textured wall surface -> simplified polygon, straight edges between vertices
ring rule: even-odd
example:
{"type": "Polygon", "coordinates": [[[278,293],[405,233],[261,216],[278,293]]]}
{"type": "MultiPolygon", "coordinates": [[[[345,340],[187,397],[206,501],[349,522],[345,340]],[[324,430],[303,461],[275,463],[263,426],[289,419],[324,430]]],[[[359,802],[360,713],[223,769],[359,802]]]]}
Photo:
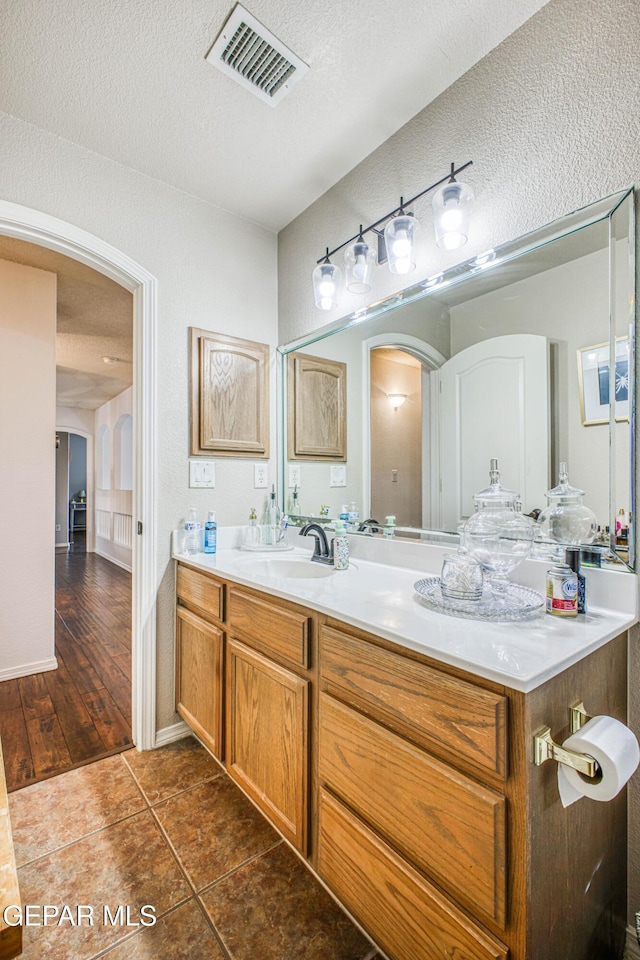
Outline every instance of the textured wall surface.
{"type": "MultiPolygon", "coordinates": [[[[460,252],[439,252],[433,243],[429,203],[421,203],[414,212],[424,223],[422,250],[412,281],[428,276],[630,184],[640,182],[640,86],[638,75],[640,24],[637,0],[553,0],[279,234],[279,266],[280,342],[289,341],[361,306],[354,296],[343,296],[336,311],[324,315],[314,307],[310,279],[312,267],[327,245],[334,246],[351,236],[360,222],[370,223],[396,205],[401,194],[412,196],[445,173],[449,162],[475,161],[466,178],[477,193],[470,241],[460,252]]],[[[629,912],[640,909],[640,773],[636,773],[629,788],[630,808],[629,912]]],[[[630,724],[640,731],[640,655],[638,629],[633,629],[630,647],[630,724]]],[[[371,301],[405,286],[383,268],[378,274],[371,301]]]]}
{"type": "Polygon", "coordinates": [[[214,494],[188,490],[188,326],[194,326],[276,344],[276,235],[181,192],[5,114],[0,114],[0,193],[4,199],[29,206],[79,226],[126,253],[158,279],[157,380],[157,479],[158,691],[158,729],[177,720],[173,707],[173,664],[174,626],[173,573],[170,561],[170,534],[193,503],[203,515],[208,508],[217,509],[220,524],[243,523],[255,498],[252,463],[232,460],[218,464],[214,494]],[[251,264],[251,283],[247,282],[246,263],[251,264]]]}
{"type": "Polygon", "coordinates": [[[0,407],[2,411],[0,489],[0,502],[3,506],[0,528],[0,535],[5,546],[0,557],[0,679],[24,675],[54,666],[54,560],[53,537],[55,517],[54,488],[55,464],[55,359],[56,275],[49,272],[0,260],[0,407]]]}

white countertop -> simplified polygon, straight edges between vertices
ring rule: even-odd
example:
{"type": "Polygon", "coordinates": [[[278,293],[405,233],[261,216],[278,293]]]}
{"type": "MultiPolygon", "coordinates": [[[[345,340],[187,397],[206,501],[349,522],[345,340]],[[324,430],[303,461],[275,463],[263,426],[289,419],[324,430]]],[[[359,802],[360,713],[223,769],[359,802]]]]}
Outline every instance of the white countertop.
{"type": "MultiPolygon", "coordinates": [[[[586,569],[588,614],[569,620],[542,613],[524,622],[498,623],[457,618],[432,611],[421,604],[413,588],[415,581],[440,572],[443,555],[452,551],[436,546],[363,537],[350,537],[352,561],[348,570],[332,572],[328,577],[309,579],[258,576],[251,569],[251,561],[276,556],[310,563],[310,536],[286,553],[251,553],[229,546],[238,542],[239,528],[219,529],[219,549],[216,555],[187,556],[174,550],[174,558],[227,579],[306,606],[471,673],[521,691],[530,691],[608,642],[638,621],[638,577],[626,571],[586,569]]],[[[550,561],[526,561],[512,575],[512,580],[544,592],[545,575],[550,561]]],[[[295,543],[295,531],[290,531],[290,541],[295,543]]]]}

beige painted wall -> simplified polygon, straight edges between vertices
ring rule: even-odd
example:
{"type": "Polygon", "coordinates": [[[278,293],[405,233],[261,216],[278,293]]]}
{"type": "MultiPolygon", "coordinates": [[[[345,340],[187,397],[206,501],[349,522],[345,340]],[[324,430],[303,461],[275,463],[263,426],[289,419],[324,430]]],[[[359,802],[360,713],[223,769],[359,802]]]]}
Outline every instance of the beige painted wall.
{"type": "Polygon", "coordinates": [[[3,505],[0,535],[3,545],[0,563],[0,680],[55,668],[54,643],[54,561],[55,381],[56,276],[48,272],[0,260],[0,408],[2,412],[0,435],[0,501],[3,505]]]}
{"type": "MultiPolygon", "coordinates": [[[[74,224],[109,243],[132,258],[158,279],[158,316],[156,336],[157,405],[157,544],[155,576],[158,593],[157,620],[157,729],[176,723],[173,686],[175,593],[173,565],[170,559],[170,535],[193,502],[201,513],[216,508],[220,525],[245,523],[255,496],[252,461],[225,460],[217,463],[213,508],[209,491],[188,489],[188,326],[194,326],[277,345],[276,238],[273,233],[18,119],[0,113],[0,194],[3,199],[25,205],[74,224]],[[247,282],[246,264],[251,263],[251,283],[247,282]]],[[[15,573],[27,577],[31,568],[26,562],[15,573]]],[[[275,455],[270,465],[271,480],[275,480],[275,455]]],[[[275,388],[272,381],[272,418],[275,410],[275,388]]]]}
{"type": "MultiPolygon", "coordinates": [[[[411,279],[418,280],[506,241],[632,183],[640,183],[638,52],[640,48],[640,23],[637,0],[552,0],[539,12],[283,230],[279,237],[280,342],[288,341],[362,305],[355,297],[343,297],[335,314],[323,315],[313,307],[310,278],[312,266],[327,245],[332,247],[354,233],[354,224],[371,222],[396,205],[401,194],[412,196],[446,171],[450,161],[475,161],[467,178],[477,194],[469,244],[459,252],[448,253],[437,250],[431,238],[429,202],[417,206],[416,215],[425,222],[418,267],[411,279]]],[[[640,907],[640,774],[636,773],[630,785],[630,914],[640,907]]],[[[640,731],[640,667],[639,630],[634,628],[630,645],[630,724],[640,731]]],[[[404,286],[404,281],[381,269],[370,299],[378,299],[404,286]]]]}
{"type": "Polygon", "coordinates": [[[422,526],[422,367],[390,360],[381,351],[375,350],[370,355],[371,365],[371,515],[383,523],[388,514],[395,515],[397,525],[418,527],[422,526]],[[388,399],[390,393],[406,394],[407,398],[402,406],[394,411],[388,399]],[[393,481],[393,471],[396,471],[397,480],[393,481]]]}

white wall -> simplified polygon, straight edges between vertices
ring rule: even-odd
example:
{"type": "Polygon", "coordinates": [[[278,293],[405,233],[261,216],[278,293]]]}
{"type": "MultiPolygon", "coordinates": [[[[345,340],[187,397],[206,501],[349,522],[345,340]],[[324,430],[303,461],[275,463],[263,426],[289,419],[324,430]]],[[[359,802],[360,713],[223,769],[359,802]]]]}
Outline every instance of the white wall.
{"type": "MultiPolygon", "coordinates": [[[[276,239],[273,233],[6,114],[0,114],[0,193],[5,200],[23,204],[65,220],[105,240],[133,259],[158,279],[157,374],[157,492],[158,680],[158,729],[177,721],[173,705],[174,585],[170,554],[170,533],[194,502],[202,515],[211,503],[221,525],[245,522],[255,497],[252,461],[217,461],[215,492],[188,490],[188,326],[195,326],[275,345],[277,341],[276,264],[276,239]],[[251,264],[251,282],[247,282],[247,264],[251,264]]],[[[26,576],[30,570],[26,564],[15,573],[26,576]]],[[[272,382],[272,404],[275,411],[275,390],[272,382]]]]}
{"type": "Polygon", "coordinates": [[[0,260],[0,452],[0,539],[3,545],[0,557],[0,680],[55,668],[54,643],[54,561],[55,381],[56,276],[52,273],[0,260]]]}
{"type": "Polygon", "coordinates": [[[96,485],[94,497],[95,552],[130,571],[132,564],[133,509],[132,489],[119,489],[117,473],[116,438],[116,426],[120,417],[133,414],[133,388],[130,387],[95,411],[95,437],[100,438],[100,430],[103,425],[107,427],[110,447],[108,488],[101,488],[99,467],[100,449],[99,438],[96,447],[96,485]]]}
{"type": "MultiPolygon", "coordinates": [[[[467,178],[477,192],[470,241],[460,252],[439,252],[430,238],[431,224],[428,202],[415,211],[426,224],[419,266],[411,278],[413,282],[527,232],[566,213],[635,182],[640,183],[638,52],[640,48],[640,23],[637,0],[552,0],[540,11],[281,232],[279,242],[280,342],[288,341],[362,305],[355,296],[343,297],[336,312],[323,315],[313,306],[310,277],[312,266],[328,244],[330,248],[352,235],[359,222],[372,222],[397,204],[400,195],[412,196],[445,173],[450,162],[474,161],[467,178]]],[[[630,916],[640,905],[640,774],[636,774],[630,786],[630,916]]],[[[630,725],[640,730],[640,633],[635,627],[630,646],[630,725]]],[[[382,269],[369,299],[377,299],[406,284],[382,269]]]]}
{"type": "Polygon", "coordinates": [[[69,434],[65,432],[56,431],[59,443],[55,451],[55,543],[55,547],[66,547],[69,543],[69,455],[70,451],[69,434]]]}

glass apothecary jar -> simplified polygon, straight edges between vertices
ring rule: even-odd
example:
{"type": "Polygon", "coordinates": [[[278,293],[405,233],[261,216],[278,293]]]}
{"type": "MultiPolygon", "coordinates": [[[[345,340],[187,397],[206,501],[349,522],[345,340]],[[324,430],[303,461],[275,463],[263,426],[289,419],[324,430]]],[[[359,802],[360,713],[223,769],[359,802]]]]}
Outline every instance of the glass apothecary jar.
{"type": "Polygon", "coordinates": [[[465,522],[461,541],[468,552],[486,571],[487,578],[497,602],[504,598],[510,585],[508,574],[527,558],[531,552],[535,529],[532,520],[520,512],[519,493],[501,486],[497,460],[491,459],[490,464],[490,486],[473,496],[476,512],[465,522]]]}
{"type": "Polygon", "coordinates": [[[596,535],[597,527],[597,519],[595,514],[583,501],[584,491],[569,484],[566,461],[560,463],[559,484],[545,493],[549,504],[540,515],[537,522],[537,538],[553,544],[563,544],[575,545],[591,543],[596,535]]]}

